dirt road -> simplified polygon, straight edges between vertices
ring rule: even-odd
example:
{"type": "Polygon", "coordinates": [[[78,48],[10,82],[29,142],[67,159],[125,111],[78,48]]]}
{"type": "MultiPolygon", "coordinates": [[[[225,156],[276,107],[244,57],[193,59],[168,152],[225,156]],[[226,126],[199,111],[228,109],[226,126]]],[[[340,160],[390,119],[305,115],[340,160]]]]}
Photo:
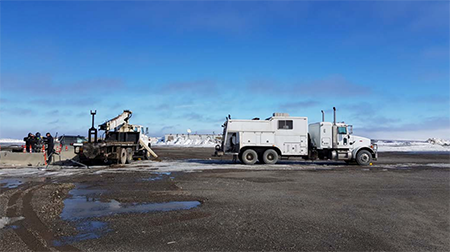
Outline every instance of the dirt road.
{"type": "Polygon", "coordinates": [[[154,148],[164,161],[136,163],[133,167],[103,167],[76,171],[50,170],[30,174],[26,168],[12,177],[2,172],[1,179],[0,209],[1,223],[7,223],[0,231],[0,251],[78,251],[179,250],[183,251],[240,250],[344,250],[349,251],[382,250],[399,251],[448,250],[450,229],[450,165],[448,153],[423,154],[411,153],[380,153],[380,160],[370,167],[349,166],[344,163],[324,162],[306,162],[299,160],[288,160],[277,166],[254,165],[250,167],[233,163],[229,160],[211,157],[212,149],[194,148],[154,148]],[[185,172],[187,166],[192,172],[185,172]]]}

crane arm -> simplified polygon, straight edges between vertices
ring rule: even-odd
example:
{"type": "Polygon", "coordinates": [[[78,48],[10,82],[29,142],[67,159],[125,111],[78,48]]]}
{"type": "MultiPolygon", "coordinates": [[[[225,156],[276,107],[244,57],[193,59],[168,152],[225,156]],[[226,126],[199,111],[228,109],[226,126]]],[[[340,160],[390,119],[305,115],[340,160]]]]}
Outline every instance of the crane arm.
{"type": "Polygon", "coordinates": [[[131,118],[132,112],[129,110],[124,110],[122,114],[119,115],[112,119],[111,119],[100,125],[99,124],[100,130],[102,130],[109,131],[128,123],[129,118],[131,118]]]}

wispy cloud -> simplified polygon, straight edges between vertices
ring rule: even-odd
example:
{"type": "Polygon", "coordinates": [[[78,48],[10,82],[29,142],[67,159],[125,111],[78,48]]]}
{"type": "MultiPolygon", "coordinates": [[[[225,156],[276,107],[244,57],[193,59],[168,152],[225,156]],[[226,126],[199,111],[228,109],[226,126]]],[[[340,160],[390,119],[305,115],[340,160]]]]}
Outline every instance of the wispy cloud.
{"type": "Polygon", "coordinates": [[[449,56],[450,52],[448,46],[435,46],[433,47],[425,48],[421,53],[424,58],[431,59],[443,59],[447,60],[449,56]]]}
{"type": "MultiPolygon", "coordinates": [[[[133,13],[126,22],[117,23],[117,26],[125,28],[130,24],[138,22],[153,29],[156,27],[160,29],[173,30],[181,33],[194,32],[208,32],[234,34],[244,35],[266,27],[270,20],[268,17],[274,17],[288,24],[295,24],[300,22],[308,13],[309,4],[305,3],[287,2],[260,2],[256,5],[251,3],[244,2],[224,1],[205,1],[184,3],[181,0],[180,3],[165,2],[161,4],[147,3],[136,5],[126,5],[126,13],[133,13]],[[295,7],[295,12],[291,11],[295,7]],[[178,15],[178,13],[183,13],[183,15],[178,15]]],[[[121,9],[119,15],[123,15],[123,10],[121,9]]],[[[117,22],[113,19],[111,22],[117,22]]],[[[109,25],[109,23],[103,25],[109,25]]]]}
{"type": "Polygon", "coordinates": [[[414,123],[407,122],[396,126],[385,126],[381,123],[376,125],[376,127],[370,126],[365,127],[365,131],[372,132],[397,132],[414,131],[418,131],[429,130],[430,132],[433,130],[439,130],[444,129],[450,131],[450,117],[429,117],[414,123]]]}
{"type": "Polygon", "coordinates": [[[160,93],[164,94],[168,94],[181,95],[187,93],[195,95],[210,95],[218,93],[218,87],[216,82],[211,80],[199,80],[197,81],[182,81],[169,83],[165,85],[162,85],[160,89],[160,93]]]}
{"type": "Polygon", "coordinates": [[[265,80],[251,81],[247,86],[247,92],[257,92],[263,94],[271,94],[275,95],[279,94],[291,96],[307,95],[313,97],[321,96],[322,97],[326,96],[329,97],[351,97],[365,95],[372,93],[372,88],[364,85],[352,82],[341,76],[332,76],[311,81],[291,83],[278,83],[272,80],[265,80]]]}
{"type": "MultiPolygon", "coordinates": [[[[113,78],[97,78],[80,80],[67,82],[65,81],[56,81],[51,75],[23,75],[23,76],[7,74],[7,75],[2,76],[2,81],[0,85],[2,92],[17,94],[30,94],[42,97],[55,97],[55,95],[64,95],[64,98],[74,96],[85,93],[101,92],[102,94],[116,92],[120,92],[120,90],[124,90],[126,87],[125,83],[121,79],[113,78]]],[[[38,101],[45,102],[41,99],[37,99],[38,101]]]]}
{"type": "Polygon", "coordinates": [[[442,2],[427,2],[426,4],[422,4],[420,10],[416,12],[416,16],[415,17],[410,24],[410,28],[415,31],[437,31],[442,32],[442,28],[446,28],[448,32],[449,25],[448,21],[449,15],[449,3],[446,1],[442,2]]]}
{"type": "Polygon", "coordinates": [[[416,96],[409,99],[410,102],[419,103],[431,104],[430,103],[436,104],[449,105],[450,103],[450,97],[447,95],[424,95],[422,96],[416,96]]]}
{"type": "Polygon", "coordinates": [[[280,109],[288,109],[286,110],[293,109],[297,109],[308,108],[316,106],[320,104],[320,102],[313,100],[306,100],[308,101],[304,101],[294,102],[284,103],[279,106],[280,109]]]}
{"type": "Polygon", "coordinates": [[[32,109],[27,108],[11,107],[5,108],[1,107],[3,108],[0,111],[0,113],[5,114],[21,117],[31,115],[37,115],[38,113],[38,112],[32,109]]]}
{"type": "Polygon", "coordinates": [[[48,99],[39,98],[37,99],[32,99],[26,103],[40,106],[47,107],[87,107],[101,103],[103,99],[99,97],[76,97],[78,95],[73,93],[62,97],[55,97],[48,99]]]}

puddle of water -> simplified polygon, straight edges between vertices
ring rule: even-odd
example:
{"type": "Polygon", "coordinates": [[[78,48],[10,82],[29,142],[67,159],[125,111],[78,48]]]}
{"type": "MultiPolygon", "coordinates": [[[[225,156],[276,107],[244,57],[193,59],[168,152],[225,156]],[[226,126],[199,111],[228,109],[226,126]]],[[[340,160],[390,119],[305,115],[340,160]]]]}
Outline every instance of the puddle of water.
{"type": "Polygon", "coordinates": [[[145,213],[157,211],[185,210],[197,207],[201,204],[199,201],[179,201],[160,203],[121,203],[115,200],[111,200],[110,202],[105,202],[95,201],[95,199],[87,201],[85,197],[75,197],[70,199],[66,199],[64,202],[65,206],[61,214],[61,218],[64,220],[76,220],[84,218],[98,217],[116,214],[133,213],[145,213]]]}
{"type": "Polygon", "coordinates": [[[70,221],[85,218],[98,217],[116,214],[131,213],[144,213],[156,211],[186,210],[197,207],[201,204],[199,201],[178,201],[159,203],[121,203],[115,200],[111,200],[108,202],[103,202],[99,201],[100,195],[105,192],[105,190],[91,189],[87,189],[80,185],[76,185],[76,188],[72,189],[69,193],[71,197],[64,200],[64,207],[60,216],[61,219],[70,221]]]}
{"type": "Polygon", "coordinates": [[[11,178],[0,179],[0,185],[2,185],[2,188],[7,188],[11,189],[16,188],[25,182],[23,179],[11,178]]]}
{"type": "Polygon", "coordinates": [[[107,226],[108,225],[104,222],[96,221],[88,221],[84,222],[78,223],[77,228],[78,234],[74,236],[68,236],[62,237],[57,240],[54,240],[53,243],[54,246],[62,246],[68,244],[85,240],[94,239],[96,239],[111,231],[107,226]]]}
{"type": "MultiPolygon", "coordinates": [[[[179,201],[160,203],[121,203],[115,200],[111,200],[107,202],[98,201],[101,195],[106,190],[90,189],[83,185],[78,184],[68,193],[72,196],[64,200],[64,207],[60,216],[62,220],[76,222],[78,234],[74,236],[64,237],[52,242],[56,246],[61,246],[65,244],[91,239],[97,239],[111,230],[107,228],[107,223],[96,221],[90,221],[86,219],[116,214],[135,213],[145,213],[157,211],[162,211],[185,210],[197,207],[202,204],[198,201],[179,201]]],[[[169,176],[170,173],[163,174],[169,176]]]]}
{"type": "MultiPolygon", "coordinates": [[[[150,173],[157,176],[153,176],[146,179],[142,179],[142,181],[154,181],[161,180],[165,177],[163,176],[170,176],[171,174],[171,172],[154,172],[150,173]]],[[[174,177],[169,177],[170,179],[174,179],[174,177]]]]}

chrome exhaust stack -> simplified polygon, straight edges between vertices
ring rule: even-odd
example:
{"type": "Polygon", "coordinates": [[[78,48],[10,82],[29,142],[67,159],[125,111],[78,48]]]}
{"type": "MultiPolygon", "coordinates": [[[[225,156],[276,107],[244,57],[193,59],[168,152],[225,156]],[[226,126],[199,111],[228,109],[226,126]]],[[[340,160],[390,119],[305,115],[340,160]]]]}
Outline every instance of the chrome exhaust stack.
{"type": "Polygon", "coordinates": [[[324,117],[324,112],[325,111],[321,110],[322,116],[322,121],[323,123],[325,118],[324,117]]]}
{"type": "Polygon", "coordinates": [[[333,149],[337,149],[338,147],[338,138],[336,120],[336,109],[337,108],[333,107],[334,118],[333,122],[332,131],[332,147],[333,149]]]}
{"type": "Polygon", "coordinates": [[[333,107],[334,118],[333,125],[336,125],[336,109],[337,108],[333,107]]]}

